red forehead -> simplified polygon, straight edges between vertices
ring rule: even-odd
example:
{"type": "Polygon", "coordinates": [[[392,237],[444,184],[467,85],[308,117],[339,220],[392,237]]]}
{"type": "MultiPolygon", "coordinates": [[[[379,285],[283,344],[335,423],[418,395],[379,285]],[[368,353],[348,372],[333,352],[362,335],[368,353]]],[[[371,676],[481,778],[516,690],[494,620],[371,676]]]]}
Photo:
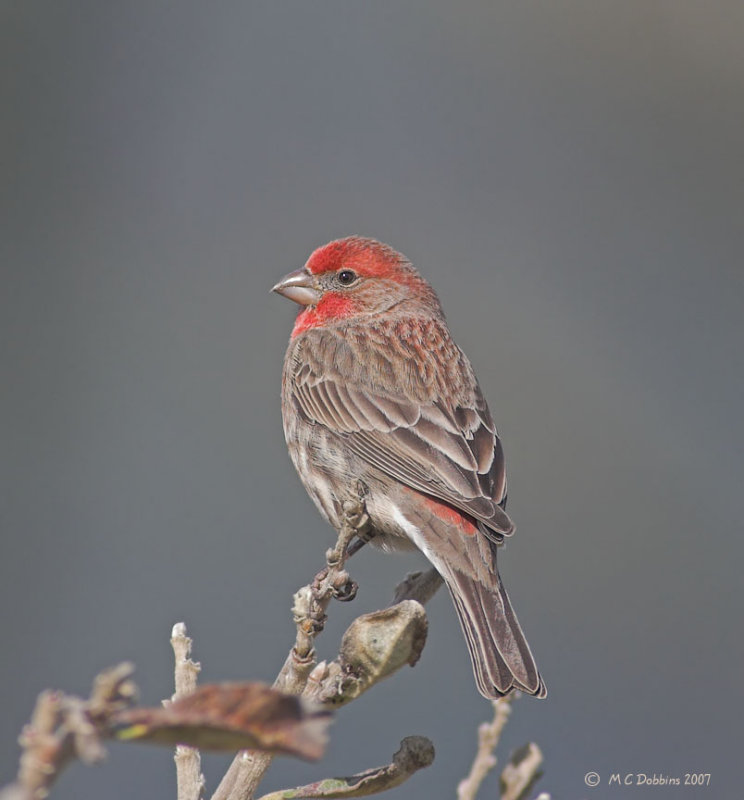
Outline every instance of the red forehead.
{"type": "Polygon", "coordinates": [[[332,241],[314,251],[307,262],[306,267],[311,274],[319,274],[330,271],[335,271],[343,267],[351,269],[366,277],[388,277],[399,273],[399,267],[407,262],[403,256],[390,247],[375,240],[354,236],[343,239],[332,241]]]}

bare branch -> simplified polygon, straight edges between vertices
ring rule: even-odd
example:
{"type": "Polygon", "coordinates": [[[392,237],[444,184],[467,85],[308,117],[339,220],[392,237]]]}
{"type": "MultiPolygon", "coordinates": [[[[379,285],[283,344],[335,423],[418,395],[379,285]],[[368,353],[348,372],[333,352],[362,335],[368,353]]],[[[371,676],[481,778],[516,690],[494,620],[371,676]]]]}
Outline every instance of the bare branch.
{"type": "MultiPolygon", "coordinates": [[[[358,499],[344,503],[344,521],[335,546],[326,553],[326,567],[294,595],[295,642],[274,683],[274,690],[258,684],[220,684],[196,688],[200,665],[190,659],[192,642],[182,622],[173,627],[171,642],[175,657],[175,695],[159,709],[132,709],[136,689],[130,679],[133,668],[126,663],[98,675],[88,701],[51,691],[41,694],[32,718],[20,738],[24,749],[17,782],[0,793],[0,800],[43,800],[62,769],[74,758],[91,764],[105,757],[102,739],[139,740],[178,745],[175,756],[179,800],[201,800],[204,784],[198,748],[259,748],[239,752],[211,800],[251,800],[275,753],[289,753],[312,759],[321,756],[330,707],[346,704],[405,665],[415,665],[426,641],[427,621],[423,606],[443,583],[435,570],[410,574],[397,588],[391,607],[356,618],[344,635],[337,660],[316,666],[315,638],[323,631],[331,599],[352,600],[358,589],[345,570],[345,562],[366,543],[369,522],[364,505],[365,486],[358,485],[358,499]],[[284,715],[266,717],[265,694],[274,692],[274,704],[291,700],[286,695],[302,695],[284,715]],[[302,725],[293,727],[298,712],[302,725]]],[[[291,797],[362,797],[391,789],[434,760],[433,744],[422,736],[405,738],[390,764],[348,777],[327,780],[265,796],[264,800],[291,797]]],[[[471,800],[495,760],[492,753],[509,712],[507,701],[500,701],[493,724],[481,726],[479,753],[470,775],[458,790],[459,800],[471,800]],[[470,781],[472,794],[460,793],[470,781]]],[[[533,753],[504,770],[504,784],[524,793],[538,775],[533,753]]]]}
{"type": "Polygon", "coordinates": [[[420,769],[428,766],[433,762],[435,754],[433,744],[426,737],[412,736],[402,740],[399,749],[394,755],[390,764],[365,771],[352,776],[327,779],[289,790],[282,790],[265,795],[259,800],[286,800],[286,798],[358,798],[380,793],[399,786],[420,769]]]}
{"type": "MultiPolygon", "coordinates": [[[[326,553],[326,568],[316,575],[312,583],[300,589],[294,596],[293,614],[296,627],[296,638],[295,643],[274,683],[274,687],[291,694],[300,694],[305,688],[308,678],[316,663],[314,640],[324,627],[327,607],[334,596],[344,599],[351,599],[357,591],[344,568],[348,555],[348,548],[355,536],[359,536],[362,541],[369,528],[369,519],[366,513],[363,500],[366,489],[359,485],[356,499],[347,501],[344,505],[344,519],[335,546],[326,553]]],[[[211,800],[250,800],[272,760],[271,754],[241,751],[235,758],[214,794],[211,800]]]]}
{"type": "Polygon", "coordinates": [[[188,762],[191,748],[233,751],[247,747],[309,759],[319,759],[324,751],[332,712],[304,698],[288,694],[259,683],[242,682],[205,685],[192,689],[199,667],[188,659],[190,644],[183,624],[174,629],[174,649],[177,654],[178,694],[160,708],[133,708],[136,689],[130,678],[134,667],[123,663],[96,676],[89,700],[45,690],[39,697],[30,722],[24,729],[20,741],[23,748],[17,781],[0,792],[1,800],[43,800],[65,766],[75,759],[93,764],[105,757],[104,740],[141,741],[170,746],[179,745],[178,755],[184,754],[188,772],[179,771],[179,800],[198,800],[203,786],[198,759],[188,762]]]}
{"type": "Polygon", "coordinates": [[[181,622],[173,626],[170,642],[174,653],[175,661],[175,692],[171,699],[173,701],[181,698],[191,693],[196,689],[198,676],[201,670],[201,664],[190,659],[193,641],[187,634],[187,630],[185,624],[181,622]]]}
{"type": "MultiPolygon", "coordinates": [[[[344,645],[338,660],[328,664],[316,665],[314,639],[323,630],[328,606],[332,597],[344,600],[352,599],[357,590],[344,568],[346,560],[363,546],[369,529],[369,521],[364,505],[365,487],[357,486],[357,499],[344,503],[344,522],[335,546],[326,555],[327,565],[308,586],[302,587],[294,596],[293,614],[297,630],[295,644],[274,683],[275,687],[290,693],[299,693],[333,706],[344,704],[407,663],[415,663],[426,638],[426,620],[424,612],[401,602],[407,600],[428,601],[443,583],[435,570],[409,575],[396,590],[394,604],[401,604],[397,611],[390,609],[363,617],[351,625],[344,638],[348,646],[344,657],[344,645]],[[363,631],[374,626],[378,618],[381,614],[389,628],[384,639],[391,645],[386,654],[365,645],[363,631]],[[356,669],[345,669],[352,664],[356,665],[356,669]]],[[[237,755],[211,800],[250,800],[272,760],[271,754],[243,751],[237,755]]]]}
{"type": "MultiPolygon", "coordinates": [[[[536,743],[529,743],[513,753],[501,774],[500,784],[501,788],[501,800],[522,800],[527,794],[541,775],[540,767],[543,761],[543,755],[536,743]]],[[[543,798],[549,800],[548,795],[542,795],[543,798]]]]}
{"type": "MultiPolygon", "coordinates": [[[[185,623],[176,623],[172,629],[171,644],[175,659],[175,692],[171,701],[178,700],[194,692],[197,686],[197,679],[202,665],[191,660],[192,639],[188,637],[185,623]]],[[[201,770],[201,761],[199,749],[178,744],[174,756],[177,775],[177,800],[201,800],[202,793],[205,788],[205,780],[201,770]]]]}
{"type": "Polygon", "coordinates": [[[489,772],[496,766],[497,760],[494,754],[495,749],[511,712],[511,697],[502,697],[492,702],[494,713],[493,722],[481,724],[478,729],[478,749],[469,774],[457,787],[457,800],[475,800],[476,796],[483,781],[489,772]]]}
{"type": "Polygon", "coordinates": [[[288,693],[297,694],[301,692],[315,663],[314,639],[323,631],[326,619],[326,611],[333,597],[345,600],[353,599],[357,589],[344,568],[348,555],[348,546],[356,535],[364,536],[370,522],[361,499],[355,502],[347,501],[344,505],[344,521],[335,546],[326,552],[326,566],[309,585],[301,588],[294,596],[293,614],[297,632],[295,644],[273,686],[288,693]]]}
{"type": "Polygon", "coordinates": [[[424,572],[417,571],[408,574],[400,584],[396,587],[393,604],[399,603],[405,600],[415,600],[424,605],[428,602],[443,584],[443,580],[435,568],[431,568],[424,572]]]}
{"type": "Polygon", "coordinates": [[[117,712],[132,705],[136,695],[136,687],[131,680],[132,664],[124,663],[103,672],[96,676],[90,698],[86,700],[54,691],[45,691],[40,694],[29,724],[25,726],[19,739],[23,749],[16,783],[1,792],[2,800],[41,800],[46,797],[60,773],[72,760],[79,759],[86,763],[94,763],[103,759],[106,753],[101,741],[107,734],[108,721],[117,712]]]}

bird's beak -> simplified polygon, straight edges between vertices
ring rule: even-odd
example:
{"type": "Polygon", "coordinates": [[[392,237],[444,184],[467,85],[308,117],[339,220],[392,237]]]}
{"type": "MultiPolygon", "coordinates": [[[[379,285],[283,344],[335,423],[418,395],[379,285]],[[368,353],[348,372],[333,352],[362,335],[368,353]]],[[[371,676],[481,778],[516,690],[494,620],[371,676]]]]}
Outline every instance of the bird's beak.
{"type": "Polygon", "coordinates": [[[317,303],[320,298],[320,292],[314,287],[314,278],[306,269],[302,268],[286,275],[273,287],[271,291],[281,295],[303,306],[313,305],[317,303]]]}

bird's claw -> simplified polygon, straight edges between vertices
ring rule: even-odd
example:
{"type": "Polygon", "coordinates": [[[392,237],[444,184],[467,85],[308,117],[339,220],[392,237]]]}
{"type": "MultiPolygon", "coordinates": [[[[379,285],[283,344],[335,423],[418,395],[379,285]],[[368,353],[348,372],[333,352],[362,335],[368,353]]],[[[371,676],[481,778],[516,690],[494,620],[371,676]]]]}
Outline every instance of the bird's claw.
{"type": "Polygon", "coordinates": [[[349,602],[355,599],[358,591],[358,584],[347,576],[346,577],[346,581],[341,585],[334,586],[333,593],[333,597],[337,600],[343,602],[349,602]]]}

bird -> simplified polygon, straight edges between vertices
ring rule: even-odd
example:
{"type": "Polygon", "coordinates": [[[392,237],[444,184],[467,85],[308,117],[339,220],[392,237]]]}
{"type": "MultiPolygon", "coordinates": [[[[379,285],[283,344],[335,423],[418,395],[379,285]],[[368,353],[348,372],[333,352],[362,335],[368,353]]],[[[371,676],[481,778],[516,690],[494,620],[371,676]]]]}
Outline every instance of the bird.
{"type": "Polygon", "coordinates": [[[283,277],[271,290],[300,305],[284,360],[281,401],[284,432],[290,457],[305,489],[323,517],[339,531],[351,487],[362,484],[372,543],[388,551],[418,549],[433,565],[449,590],[469,651],[477,688],[485,698],[496,699],[517,691],[540,698],[546,697],[546,688],[497,569],[497,550],[515,529],[506,511],[507,487],[503,447],[469,359],[453,341],[437,293],[403,254],[375,239],[355,235],[334,240],[314,250],[303,267],[283,277]]]}

